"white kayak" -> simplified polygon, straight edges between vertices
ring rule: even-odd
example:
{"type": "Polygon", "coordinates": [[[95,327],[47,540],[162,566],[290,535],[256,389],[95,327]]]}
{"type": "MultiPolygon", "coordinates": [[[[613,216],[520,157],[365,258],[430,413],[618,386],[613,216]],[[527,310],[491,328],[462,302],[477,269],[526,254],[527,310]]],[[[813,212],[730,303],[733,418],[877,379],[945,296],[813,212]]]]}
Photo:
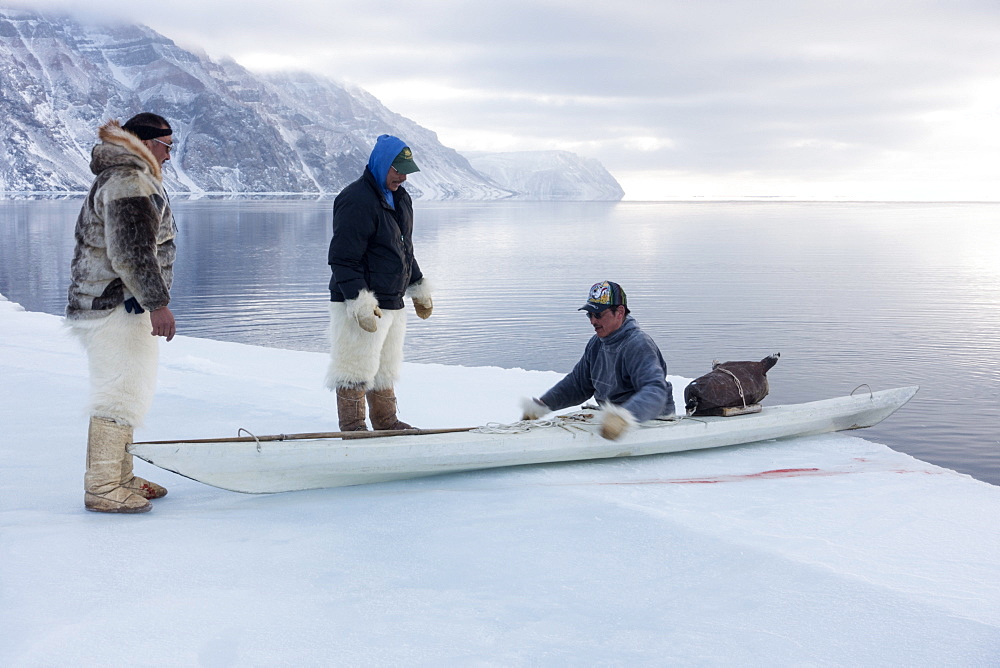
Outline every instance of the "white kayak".
{"type": "Polygon", "coordinates": [[[508,426],[489,425],[469,430],[439,430],[446,433],[421,433],[354,439],[271,436],[132,443],[129,452],[158,467],[218,488],[247,493],[269,493],[365,484],[487,468],[607,458],[640,456],[727,446],[868,427],[879,423],[911,399],[919,388],[913,386],[805,403],[762,407],[761,412],[725,417],[693,417],[643,423],[615,442],[599,436],[599,413],[583,413],[508,426]]]}

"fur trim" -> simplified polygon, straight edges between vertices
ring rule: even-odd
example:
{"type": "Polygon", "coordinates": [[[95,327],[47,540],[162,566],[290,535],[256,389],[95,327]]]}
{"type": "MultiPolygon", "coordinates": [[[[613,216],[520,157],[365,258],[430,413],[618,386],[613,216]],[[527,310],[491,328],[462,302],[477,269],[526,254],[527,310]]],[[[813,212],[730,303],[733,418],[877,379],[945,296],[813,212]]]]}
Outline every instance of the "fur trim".
{"type": "Polygon", "coordinates": [[[342,388],[386,389],[393,386],[398,377],[403,357],[403,344],[406,328],[406,313],[402,310],[385,310],[376,332],[369,333],[359,327],[352,309],[354,300],[348,302],[330,302],[330,323],[328,333],[330,345],[330,360],[326,377],[326,387],[331,390],[342,388]]]}
{"type": "Polygon", "coordinates": [[[358,298],[343,302],[347,308],[348,313],[356,320],[359,314],[372,314],[378,307],[378,301],[374,294],[371,290],[364,289],[359,292],[358,298]]]}
{"type": "Polygon", "coordinates": [[[425,277],[418,281],[408,286],[403,296],[409,297],[414,300],[424,300],[432,297],[433,284],[425,277]]]}
{"type": "Polygon", "coordinates": [[[136,136],[121,127],[118,120],[110,120],[98,129],[98,137],[103,141],[120,146],[134,153],[144,161],[149,167],[153,176],[158,182],[162,182],[162,174],[161,165],[146,145],[136,136]]]}
{"type": "Polygon", "coordinates": [[[124,306],[118,306],[106,318],[68,321],[71,332],[81,340],[88,354],[91,393],[90,402],[90,416],[112,419],[117,423],[133,427],[140,427],[153,401],[158,363],[158,340],[150,334],[152,327],[148,312],[140,315],[126,313],[124,306]]]}

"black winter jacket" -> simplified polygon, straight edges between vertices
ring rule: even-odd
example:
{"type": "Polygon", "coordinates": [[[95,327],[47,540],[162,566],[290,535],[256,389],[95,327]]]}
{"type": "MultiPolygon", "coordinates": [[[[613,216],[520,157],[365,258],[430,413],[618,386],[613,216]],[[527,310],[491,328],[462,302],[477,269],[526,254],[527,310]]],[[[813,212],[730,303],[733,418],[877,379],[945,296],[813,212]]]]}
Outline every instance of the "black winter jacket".
{"type": "Polygon", "coordinates": [[[357,298],[361,290],[368,289],[374,293],[381,308],[392,310],[404,308],[403,296],[407,288],[424,278],[414,256],[412,241],[413,212],[411,198],[401,185],[393,194],[395,209],[389,207],[383,199],[374,176],[366,168],[361,178],[347,186],[334,201],[333,232],[327,259],[333,273],[330,282],[331,301],[340,302],[357,298]]]}

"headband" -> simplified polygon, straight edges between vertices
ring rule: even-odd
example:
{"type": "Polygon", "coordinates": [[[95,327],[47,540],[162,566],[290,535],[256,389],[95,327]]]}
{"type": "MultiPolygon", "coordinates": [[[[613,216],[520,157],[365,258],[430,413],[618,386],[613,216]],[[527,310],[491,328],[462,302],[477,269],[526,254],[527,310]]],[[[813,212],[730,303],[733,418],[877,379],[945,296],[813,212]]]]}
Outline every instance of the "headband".
{"type": "Polygon", "coordinates": [[[147,125],[133,124],[126,123],[122,128],[137,136],[142,140],[151,140],[160,137],[171,135],[173,131],[169,128],[160,128],[147,125]]]}

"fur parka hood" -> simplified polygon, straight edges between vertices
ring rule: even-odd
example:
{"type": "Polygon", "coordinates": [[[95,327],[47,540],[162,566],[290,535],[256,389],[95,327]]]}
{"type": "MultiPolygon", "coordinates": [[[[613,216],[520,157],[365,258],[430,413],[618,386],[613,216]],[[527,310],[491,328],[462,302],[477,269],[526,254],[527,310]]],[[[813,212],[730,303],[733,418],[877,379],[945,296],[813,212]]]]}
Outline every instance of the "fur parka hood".
{"type": "Polygon", "coordinates": [[[90,166],[96,178],[81,208],[75,230],[76,246],[71,267],[71,282],[68,293],[67,319],[102,318],[133,296],[146,311],[153,311],[168,304],[173,275],[176,229],[168,197],[163,187],[161,167],[150,150],[134,135],[123,129],[117,121],[111,121],[99,128],[98,135],[103,142],[94,147],[90,166]]]}
{"type": "Polygon", "coordinates": [[[99,128],[98,137],[104,142],[93,147],[90,169],[96,175],[111,167],[133,165],[139,168],[146,168],[157,182],[162,182],[162,171],[161,166],[146,145],[135,135],[122,128],[118,121],[112,120],[99,128]]]}

